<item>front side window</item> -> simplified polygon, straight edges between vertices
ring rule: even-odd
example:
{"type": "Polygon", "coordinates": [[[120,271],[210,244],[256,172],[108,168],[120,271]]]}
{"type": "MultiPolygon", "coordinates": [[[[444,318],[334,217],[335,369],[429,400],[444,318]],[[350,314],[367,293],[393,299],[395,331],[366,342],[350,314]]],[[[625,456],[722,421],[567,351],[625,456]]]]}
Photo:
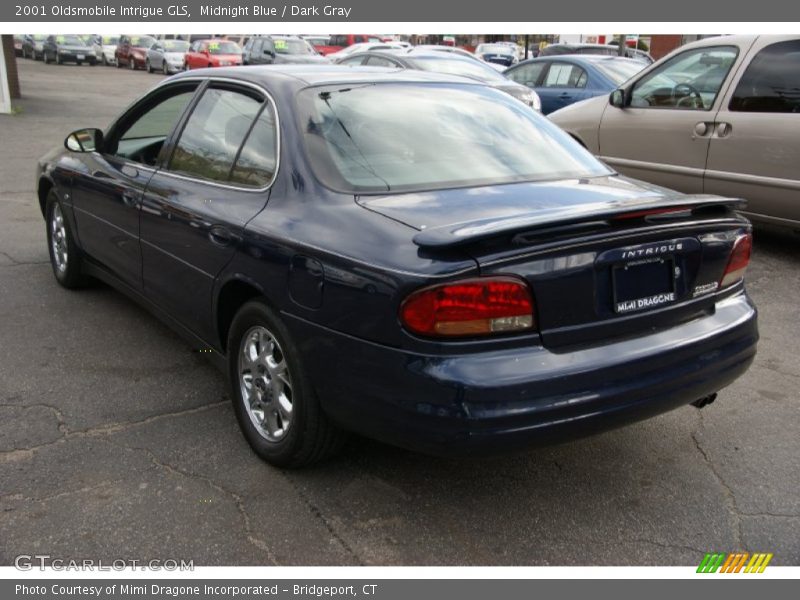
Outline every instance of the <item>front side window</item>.
{"type": "Polygon", "coordinates": [[[357,193],[400,191],[420,191],[447,188],[606,175],[612,172],[585,150],[566,133],[507,94],[485,86],[460,84],[400,84],[384,83],[359,86],[308,88],[299,94],[298,121],[314,171],[322,182],[334,189],[357,193]]]}
{"type": "Polygon", "coordinates": [[[738,49],[733,46],[699,48],[684,52],[674,57],[649,73],[636,83],[632,91],[631,106],[638,108],[657,108],[695,110],[710,110],[738,54],[738,49]]]}
{"type": "Polygon", "coordinates": [[[529,87],[534,87],[536,86],[543,71],[548,63],[544,62],[534,62],[532,63],[524,64],[510,71],[506,72],[508,78],[516,82],[529,87]]]}
{"type": "Polygon", "coordinates": [[[189,117],[177,143],[168,167],[171,172],[216,182],[229,182],[260,187],[270,180],[274,171],[276,152],[274,148],[276,138],[275,127],[271,109],[261,97],[228,89],[211,88],[206,90],[189,117]]]}
{"type": "Polygon", "coordinates": [[[149,166],[154,166],[165,141],[177,123],[195,92],[197,83],[187,84],[161,93],[152,101],[146,101],[143,106],[134,108],[130,118],[124,118],[110,140],[107,151],[111,154],[149,166]]]}
{"type": "Polygon", "coordinates": [[[760,51],[750,63],[737,86],[729,106],[730,111],[782,113],[800,113],[800,40],[793,40],[769,45],[760,51]]]}

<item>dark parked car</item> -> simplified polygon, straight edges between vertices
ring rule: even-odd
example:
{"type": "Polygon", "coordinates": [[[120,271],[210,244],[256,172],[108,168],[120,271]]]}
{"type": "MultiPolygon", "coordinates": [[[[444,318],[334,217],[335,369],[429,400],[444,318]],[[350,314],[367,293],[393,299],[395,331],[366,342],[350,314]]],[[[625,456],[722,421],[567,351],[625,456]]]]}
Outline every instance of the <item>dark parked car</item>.
{"type": "Polygon", "coordinates": [[[646,67],[643,63],[625,57],[589,55],[564,55],[562,56],[531,59],[514,66],[504,72],[505,76],[536,91],[540,98],[543,114],[548,114],[575,102],[596,96],[608,94],[646,67]]]}
{"type": "Polygon", "coordinates": [[[36,60],[42,60],[44,56],[44,44],[48,36],[44,34],[29,34],[24,36],[22,47],[22,56],[36,60]]]}
{"type": "MultiPolygon", "coordinates": [[[[536,57],[570,55],[574,54],[583,55],[619,56],[618,46],[609,44],[598,44],[582,43],[574,44],[565,43],[563,44],[552,44],[545,47],[539,51],[536,57]]],[[[634,59],[644,63],[645,66],[654,62],[653,58],[647,52],[633,48],[626,48],[624,52],[625,57],[634,59]]]]}
{"type": "Polygon", "coordinates": [[[267,64],[301,64],[330,63],[331,61],[317,52],[309,42],[297,36],[287,36],[272,35],[252,37],[244,47],[243,58],[244,64],[250,65],[267,64]]]}
{"type": "Polygon", "coordinates": [[[97,63],[97,59],[95,55],[93,47],[83,37],[76,35],[69,34],[65,35],[52,35],[48,36],[43,44],[43,58],[45,63],[55,62],[57,64],[62,64],[66,62],[73,62],[80,66],[85,61],[93,66],[97,63]]]}
{"type": "Polygon", "coordinates": [[[119,39],[114,54],[115,63],[118,68],[127,67],[133,70],[146,67],[147,51],[157,42],[153,37],[145,35],[122,35],[119,39]]]}
{"type": "Polygon", "coordinates": [[[412,69],[467,77],[503,91],[523,102],[535,110],[541,110],[540,99],[536,93],[525,86],[512,81],[484,62],[450,53],[428,50],[398,49],[355,53],[340,60],[338,64],[354,67],[359,66],[373,66],[412,69]]]}
{"type": "Polygon", "coordinates": [[[478,454],[581,435],[650,416],[692,402],[702,406],[745,371],[757,350],[756,312],[742,284],[751,248],[751,225],[735,212],[738,200],[676,193],[618,176],[548,120],[498,90],[458,77],[416,71],[293,66],[230,68],[172,76],[135,103],[107,131],[80,129],[38,163],[37,185],[55,279],[71,289],[93,276],[112,284],[154,311],[227,368],[234,410],[246,439],[258,455],[277,465],[306,465],[336,450],[346,430],[435,454],[478,454]]]}

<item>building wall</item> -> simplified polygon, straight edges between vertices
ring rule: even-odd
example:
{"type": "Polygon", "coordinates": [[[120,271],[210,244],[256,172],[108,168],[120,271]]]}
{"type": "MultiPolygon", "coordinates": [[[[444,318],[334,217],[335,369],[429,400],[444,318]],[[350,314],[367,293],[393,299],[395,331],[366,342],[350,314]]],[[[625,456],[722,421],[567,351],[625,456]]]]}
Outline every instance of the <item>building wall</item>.
{"type": "Polygon", "coordinates": [[[10,96],[13,100],[20,98],[20,87],[14,46],[13,35],[1,35],[5,59],[6,73],[7,73],[10,96]]]}
{"type": "Polygon", "coordinates": [[[654,34],[650,36],[650,54],[657,60],[668,54],[683,43],[683,35],[654,34]]]}

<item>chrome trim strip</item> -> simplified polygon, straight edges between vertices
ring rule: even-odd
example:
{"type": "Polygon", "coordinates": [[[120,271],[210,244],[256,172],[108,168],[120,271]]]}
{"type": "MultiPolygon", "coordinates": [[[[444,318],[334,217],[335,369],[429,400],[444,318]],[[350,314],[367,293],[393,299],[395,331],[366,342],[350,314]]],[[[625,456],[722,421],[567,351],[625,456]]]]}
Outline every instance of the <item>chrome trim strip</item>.
{"type": "Polygon", "coordinates": [[[800,191],[800,180],[796,179],[789,179],[756,175],[751,174],[712,170],[705,170],[705,178],[711,177],[718,180],[770,187],[778,187],[793,190],[800,191]]]}
{"type": "Polygon", "coordinates": [[[693,176],[702,177],[705,171],[705,168],[699,168],[668,164],[648,162],[601,155],[597,158],[614,166],[625,167],[668,173],[693,176]]]}

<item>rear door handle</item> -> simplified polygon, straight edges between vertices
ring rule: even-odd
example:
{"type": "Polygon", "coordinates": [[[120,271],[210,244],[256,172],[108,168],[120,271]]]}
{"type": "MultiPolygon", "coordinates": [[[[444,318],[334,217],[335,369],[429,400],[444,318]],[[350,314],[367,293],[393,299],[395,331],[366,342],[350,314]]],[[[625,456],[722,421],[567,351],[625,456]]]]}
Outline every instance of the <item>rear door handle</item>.
{"type": "Polygon", "coordinates": [[[132,208],[139,206],[139,195],[137,192],[136,194],[129,192],[122,192],[122,201],[124,205],[132,208]]]}

